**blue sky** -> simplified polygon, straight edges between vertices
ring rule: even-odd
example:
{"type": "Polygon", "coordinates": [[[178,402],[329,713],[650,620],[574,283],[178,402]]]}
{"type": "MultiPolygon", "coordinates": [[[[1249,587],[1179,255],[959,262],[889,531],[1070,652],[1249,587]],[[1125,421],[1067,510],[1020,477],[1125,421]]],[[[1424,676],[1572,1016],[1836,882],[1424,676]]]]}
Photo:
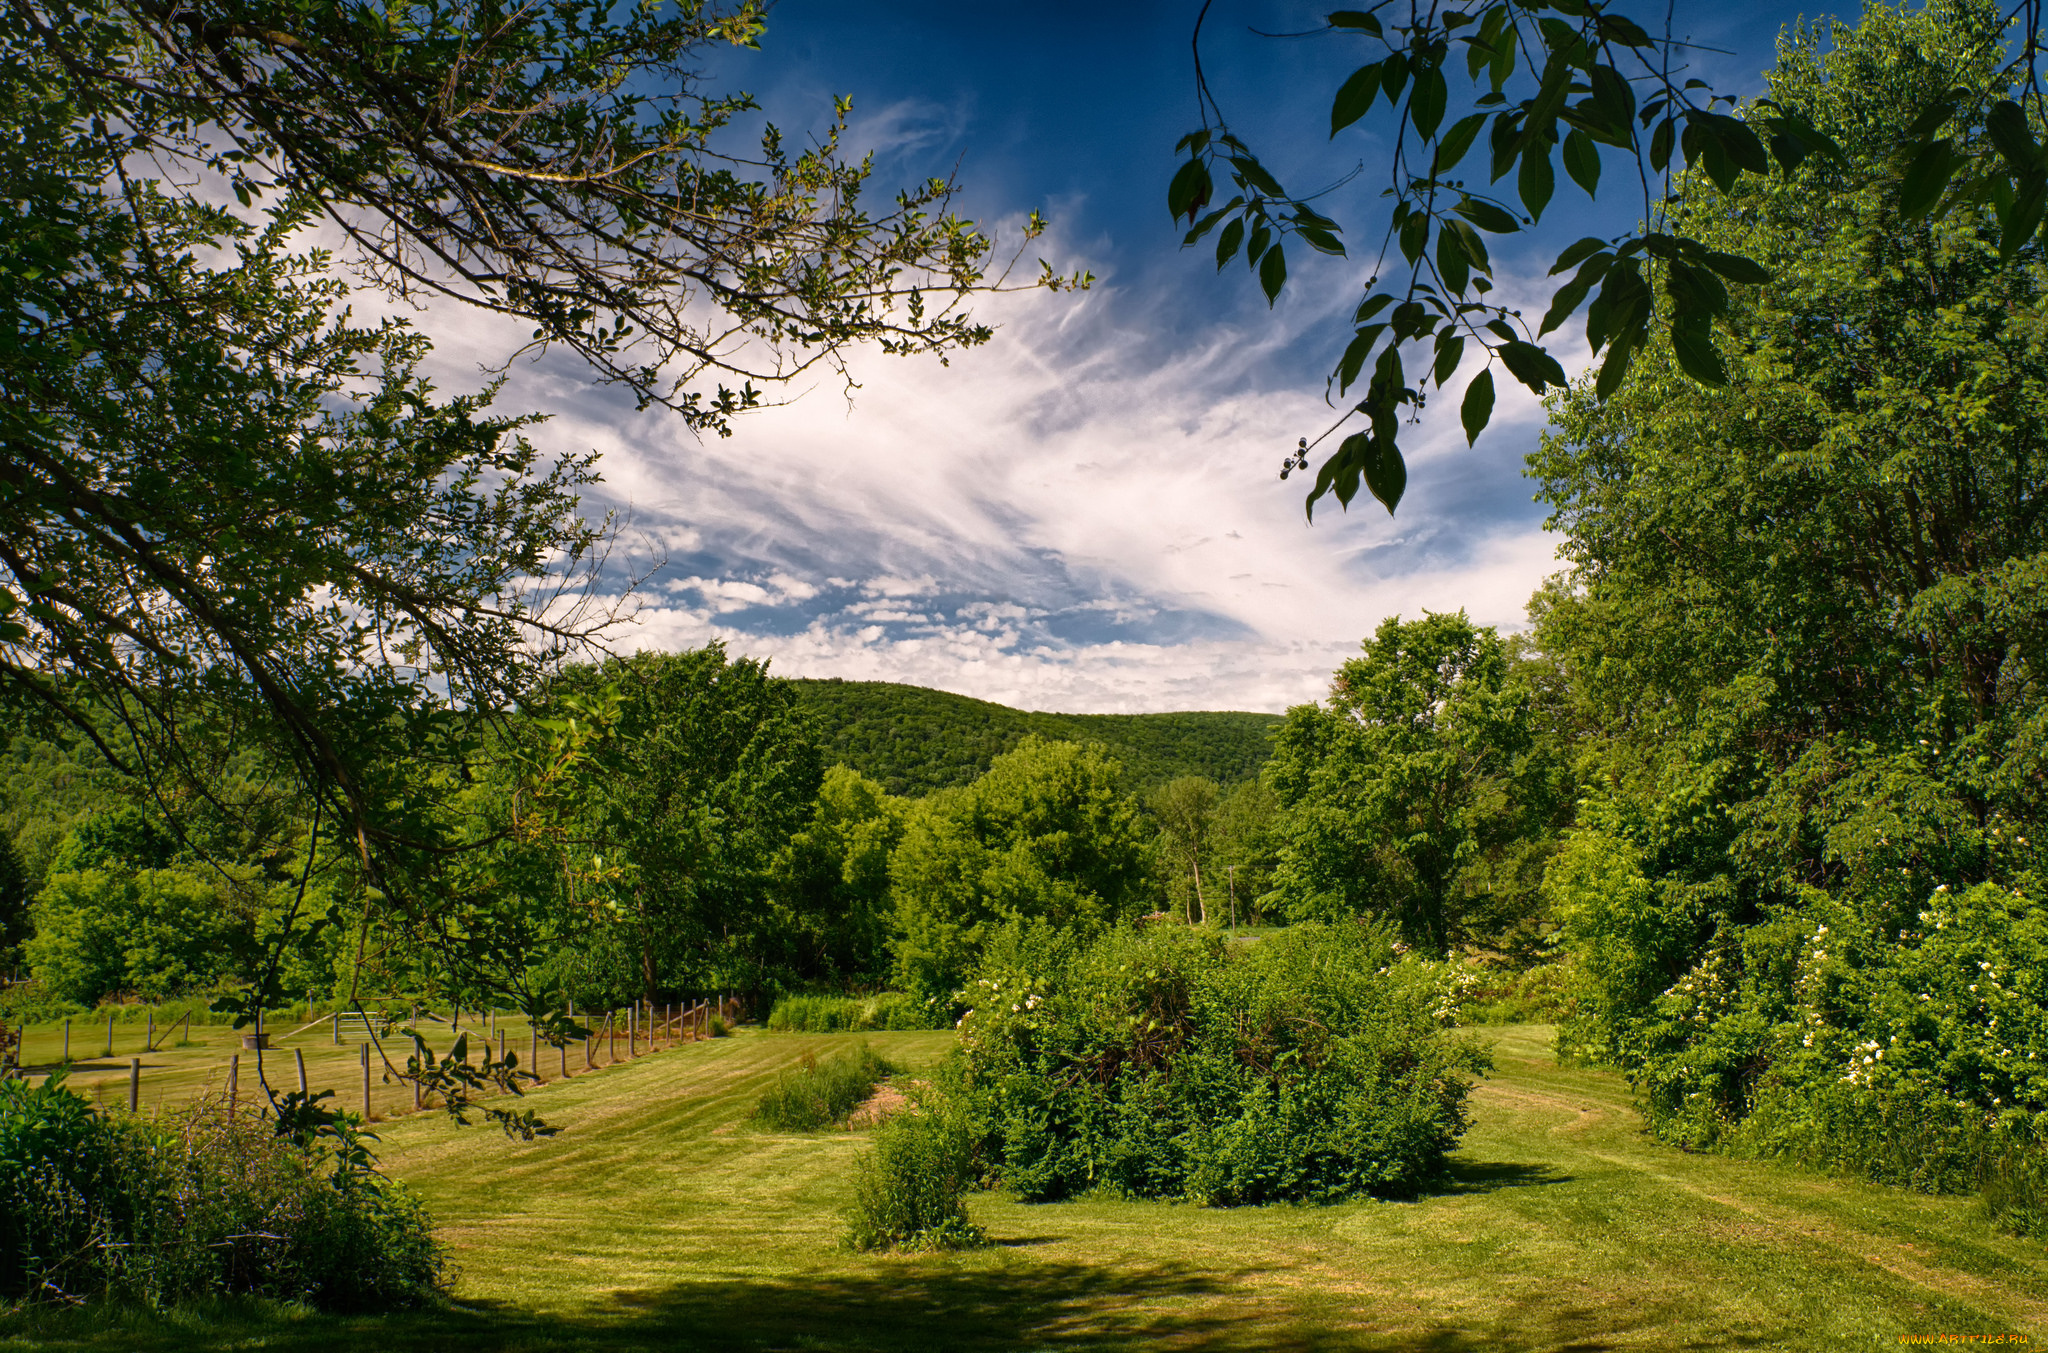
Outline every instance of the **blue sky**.
{"type": "MultiPolygon", "coordinates": [[[[1409,431],[1411,487],[1396,519],[1368,500],[1304,523],[1298,483],[1275,477],[1285,451],[1330,422],[1321,392],[1371,260],[1298,259],[1283,302],[1270,312],[1246,272],[1179,249],[1163,203],[1177,137],[1196,123],[1188,39],[1197,5],[1119,1],[1001,6],[780,0],[761,50],[720,56],[707,74],[754,93],[786,131],[821,128],[835,93],[854,98],[850,149],[876,151],[876,190],[957,173],[960,209],[1013,245],[1022,213],[1042,208],[1055,227],[1031,252],[1101,279],[1087,295],[997,297],[977,309],[1000,326],[994,342],[951,363],[857,357],[853,398],[825,380],[785,407],[745,418],[731,440],[699,444],[663,413],[640,413],[566,367],[523,368],[507,401],[553,412],[548,441],[604,451],[605,495],[632,518],[628,538],[666,555],[625,646],[679,647],[718,637],[790,675],[906,680],[1032,708],[1080,711],[1241,708],[1276,710],[1321,693],[1333,668],[1384,616],[1463,607],[1485,623],[1517,626],[1529,591],[1557,565],[1520,467],[1542,424],[1533,399],[1504,397],[1494,425],[1472,449],[1440,417],[1409,431]]],[[[1370,136],[1326,137],[1329,95],[1359,59],[1339,41],[1256,37],[1315,26],[1325,6],[1217,2],[1204,36],[1204,63],[1227,112],[1291,187],[1323,184],[1359,162],[1366,176],[1330,200],[1339,219],[1365,224],[1378,191],[1370,136]]],[[[1801,11],[1771,4],[1685,5],[1675,11],[1676,30],[1709,48],[1693,61],[1716,88],[1755,93],[1778,32],[1801,11]]],[[[1562,242],[1624,228],[1637,213],[1621,199],[1594,213],[1567,183],[1539,229],[1495,256],[1529,293],[1562,242]]]]}

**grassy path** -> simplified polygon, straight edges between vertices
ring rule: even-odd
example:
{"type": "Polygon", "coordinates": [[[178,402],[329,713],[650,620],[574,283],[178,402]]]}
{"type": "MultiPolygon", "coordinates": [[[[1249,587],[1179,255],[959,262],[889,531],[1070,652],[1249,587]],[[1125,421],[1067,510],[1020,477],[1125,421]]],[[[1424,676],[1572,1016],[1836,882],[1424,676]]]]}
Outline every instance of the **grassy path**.
{"type": "MultiPolygon", "coordinates": [[[[1497,1029],[1499,1070],[1475,1095],[1475,1118],[1450,1191],[1416,1202],[1221,1210],[1108,1200],[1032,1206],[989,1195],[970,1204],[999,1245],[963,1256],[860,1257],[833,1248],[859,1134],[762,1135],[741,1122],[776,1070],[854,1039],[757,1033],[688,1046],[537,1090],[531,1103],[564,1131],[553,1141],[519,1146],[424,1115],[386,1126],[386,1166],[425,1192],[460,1264],[454,1311],[344,1321],[246,1309],[93,1331],[58,1324],[0,1347],[585,1350],[1026,1349],[1382,1350],[1819,1349],[1898,1347],[1904,1335],[2048,1336],[2048,1259],[2040,1245],[1994,1234],[1966,1199],[1935,1199],[1758,1164],[1682,1154],[1645,1137],[1622,1084],[1608,1073],[1556,1069],[1542,1028],[1497,1029]]],[[[942,1055],[950,1034],[876,1034],[868,1040],[899,1061],[942,1055]]]]}

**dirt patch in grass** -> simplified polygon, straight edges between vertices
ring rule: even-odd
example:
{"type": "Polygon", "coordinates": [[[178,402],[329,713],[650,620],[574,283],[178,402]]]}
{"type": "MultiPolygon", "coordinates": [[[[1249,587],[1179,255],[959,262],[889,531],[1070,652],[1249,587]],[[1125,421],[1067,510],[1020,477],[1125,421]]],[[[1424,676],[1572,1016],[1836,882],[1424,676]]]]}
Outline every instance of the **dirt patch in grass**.
{"type": "Polygon", "coordinates": [[[874,1127],[907,1109],[912,1102],[906,1094],[895,1086],[885,1082],[879,1085],[871,1096],[853,1110],[847,1121],[847,1130],[859,1130],[874,1127]]]}

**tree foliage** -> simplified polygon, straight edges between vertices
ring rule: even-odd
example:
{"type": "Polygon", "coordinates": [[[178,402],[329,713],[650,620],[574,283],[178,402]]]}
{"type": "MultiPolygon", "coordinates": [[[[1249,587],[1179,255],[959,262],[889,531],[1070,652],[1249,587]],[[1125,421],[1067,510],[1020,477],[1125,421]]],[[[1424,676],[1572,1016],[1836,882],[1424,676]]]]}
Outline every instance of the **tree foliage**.
{"type": "Polygon", "coordinates": [[[997,759],[988,773],[967,787],[932,794],[911,814],[891,865],[897,939],[894,976],[902,989],[925,999],[950,999],[994,931],[1011,920],[1037,921],[1085,935],[1143,908],[1144,838],[1136,805],[1122,792],[1120,768],[1101,746],[1028,740],[997,759]]]}
{"type": "Polygon", "coordinates": [[[640,995],[657,1000],[665,990],[720,984],[759,986],[762,974],[752,970],[768,943],[774,915],[762,902],[777,854],[811,816],[823,771],[810,723],[787,684],[769,676],[765,662],[728,658],[721,643],[703,649],[673,654],[646,653],[567,671],[550,689],[553,698],[609,696],[609,717],[576,770],[570,850],[589,855],[593,903],[603,924],[619,928],[637,972],[640,995]]]}
{"type": "MultiPolygon", "coordinates": [[[[1985,37],[1999,29],[1984,10],[1871,8],[1859,27],[1791,34],[1770,77],[1773,98],[1798,103],[1844,152],[1777,177],[1688,182],[1680,225],[1709,245],[1765,262],[1774,278],[1730,305],[1729,392],[1702,391],[1667,345],[1652,342],[1610,397],[1578,389],[1555,405],[1556,429],[1532,461],[1571,569],[1537,599],[1538,638],[1562,670],[1583,728],[1578,771],[1589,794],[1547,883],[1594,998],[1571,1037],[1631,1069],[1661,1130],[1696,1144],[1745,1139],[1885,1172],[1949,1132],[1972,1151],[2048,1106],[2027,1066],[2048,1050],[2002,992],[2024,992],[2039,944],[2044,758],[2043,426],[2043,264],[2032,247],[2009,251],[2010,202],[1962,200],[1931,215],[1886,172],[1928,101],[1962,89],[1950,126],[1974,144],[2017,91],[1985,37]]],[[[1974,1169],[1942,1167],[1927,1179],[1953,1187],[1974,1169]]]]}
{"type": "Polygon", "coordinates": [[[828,755],[876,781],[893,794],[917,796],[936,789],[967,784],[988,770],[994,759],[1033,735],[1047,740],[1096,742],[1113,749],[1134,789],[1145,793],[1180,775],[1200,775],[1227,787],[1255,777],[1270,751],[1269,735],[1278,716],[1248,712],[1189,712],[1081,715],[1026,711],[947,692],[897,683],[800,679],[795,684],[819,720],[828,755]]]}
{"type": "Polygon", "coordinates": [[[1394,920],[1407,941],[1440,956],[1487,911],[1485,861],[1544,828],[1543,757],[1534,736],[1531,689],[1512,676],[1507,646],[1491,628],[1474,625],[1461,611],[1406,623],[1391,617],[1337,673],[1327,702],[1291,709],[1266,775],[1287,810],[1274,885],[1291,915],[1331,921],[1371,912],[1394,920]]]}

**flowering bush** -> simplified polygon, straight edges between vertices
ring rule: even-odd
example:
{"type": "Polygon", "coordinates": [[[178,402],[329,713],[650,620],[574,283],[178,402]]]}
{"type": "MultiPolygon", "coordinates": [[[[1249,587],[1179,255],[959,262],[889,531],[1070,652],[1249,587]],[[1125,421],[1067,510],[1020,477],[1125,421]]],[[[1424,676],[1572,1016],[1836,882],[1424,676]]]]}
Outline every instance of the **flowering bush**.
{"type": "Polygon", "coordinates": [[[1488,1065],[1479,1047],[1446,1032],[1456,981],[1398,954],[1386,932],[1352,924],[1300,925],[1249,945],[1228,946],[1219,935],[1172,926],[1112,931],[1086,947],[1047,927],[1011,926],[992,942],[983,966],[962,994],[961,1051],[948,1085],[969,1116],[989,1178],[1030,1199],[1058,1198],[1097,1188],[1222,1205],[1416,1192],[1437,1180],[1465,1127],[1470,1078],[1488,1065]]]}

